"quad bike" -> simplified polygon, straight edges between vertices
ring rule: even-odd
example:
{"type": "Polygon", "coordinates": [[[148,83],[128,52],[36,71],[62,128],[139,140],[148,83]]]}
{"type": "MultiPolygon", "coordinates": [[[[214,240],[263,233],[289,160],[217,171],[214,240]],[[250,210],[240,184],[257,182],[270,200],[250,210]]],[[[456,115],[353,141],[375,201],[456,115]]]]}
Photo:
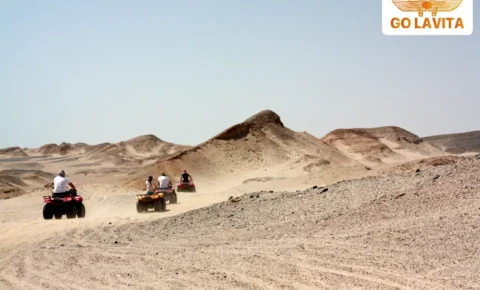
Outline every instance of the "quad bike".
{"type": "Polygon", "coordinates": [[[196,192],[196,189],[194,184],[193,181],[186,182],[182,181],[177,184],[177,192],[196,192]]]}
{"type": "Polygon", "coordinates": [[[61,219],[63,215],[66,215],[67,219],[72,219],[76,217],[80,218],[84,218],[86,214],[85,206],[84,205],[82,196],[78,195],[75,190],[70,190],[66,192],[58,194],[56,193],[52,193],[52,196],[43,196],[45,203],[43,209],[43,215],[44,219],[51,219],[55,216],[55,219],[61,219]]]}
{"type": "Polygon", "coordinates": [[[159,193],[163,194],[165,200],[170,202],[169,203],[169,204],[173,204],[177,203],[177,195],[175,189],[171,186],[167,187],[169,188],[159,189],[155,190],[155,193],[159,193]]]}
{"type": "Polygon", "coordinates": [[[146,212],[151,208],[153,208],[155,212],[165,211],[166,209],[166,201],[164,197],[164,194],[160,192],[154,192],[154,193],[150,195],[146,194],[140,194],[136,195],[137,201],[136,208],[138,213],[141,213],[146,212]]]}

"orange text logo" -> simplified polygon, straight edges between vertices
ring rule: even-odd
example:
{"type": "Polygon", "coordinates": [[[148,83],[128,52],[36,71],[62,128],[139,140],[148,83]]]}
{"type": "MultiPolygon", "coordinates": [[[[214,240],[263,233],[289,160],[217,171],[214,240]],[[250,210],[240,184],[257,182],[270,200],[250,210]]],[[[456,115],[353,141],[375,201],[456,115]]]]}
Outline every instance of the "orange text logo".
{"type": "Polygon", "coordinates": [[[471,34],[473,27],[473,0],[383,0],[383,29],[385,34],[415,34],[419,35],[424,34],[471,34]]]}

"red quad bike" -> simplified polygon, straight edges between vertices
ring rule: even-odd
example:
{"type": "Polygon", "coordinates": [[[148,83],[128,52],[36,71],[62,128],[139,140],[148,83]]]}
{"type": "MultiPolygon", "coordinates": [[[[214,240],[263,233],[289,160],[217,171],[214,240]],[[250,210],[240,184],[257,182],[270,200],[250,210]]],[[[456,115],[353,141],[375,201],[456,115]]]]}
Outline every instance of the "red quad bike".
{"type": "Polygon", "coordinates": [[[196,192],[196,189],[194,184],[193,181],[185,182],[181,181],[183,182],[178,183],[177,186],[177,192],[196,192]]]}
{"type": "Polygon", "coordinates": [[[55,216],[55,219],[61,219],[64,214],[66,215],[67,219],[72,219],[76,217],[81,218],[85,217],[86,212],[82,196],[76,194],[76,191],[70,190],[63,194],[58,195],[53,193],[53,196],[43,196],[45,203],[43,209],[43,215],[44,219],[51,219],[55,216]]]}

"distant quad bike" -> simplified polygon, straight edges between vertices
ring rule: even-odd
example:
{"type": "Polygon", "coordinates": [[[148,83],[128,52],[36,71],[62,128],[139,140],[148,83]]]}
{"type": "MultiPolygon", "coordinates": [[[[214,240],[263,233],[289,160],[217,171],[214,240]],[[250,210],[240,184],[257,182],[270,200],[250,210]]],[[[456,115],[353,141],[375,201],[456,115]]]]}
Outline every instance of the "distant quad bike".
{"type": "Polygon", "coordinates": [[[53,218],[57,219],[61,219],[63,215],[66,215],[67,219],[72,219],[76,217],[80,218],[84,218],[86,214],[85,206],[84,205],[82,196],[78,195],[76,191],[70,190],[65,193],[58,194],[53,192],[52,196],[43,196],[45,203],[43,209],[43,215],[44,219],[48,220],[53,218]]]}
{"type": "Polygon", "coordinates": [[[181,182],[177,184],[177,192],[196,192],[196,189],[194,184],[193,181],[188,181],[190,182],[181,182]]]}
{"type": "Polygon", "coordinates": [[[169,204],[176,204],[177,202],[177,195],[175,189],[171,186],[167,187],[169,188],[162,189],[158,189],[154,191],[157,193],[162,193],[166,201],[169,201],[169,204]]]}
{"type": "Polygon", "coordinates": [[[154,193],[150,195],[144,194],[140,194],[136,195],[137,201],[136,208],[138,213],[141,213],[146,212],[150,209],[153,208],[155,212],[165,211],[166,209],[166,201],[164,197],[164,194],[160,192],[154,192],[154,193]]]}

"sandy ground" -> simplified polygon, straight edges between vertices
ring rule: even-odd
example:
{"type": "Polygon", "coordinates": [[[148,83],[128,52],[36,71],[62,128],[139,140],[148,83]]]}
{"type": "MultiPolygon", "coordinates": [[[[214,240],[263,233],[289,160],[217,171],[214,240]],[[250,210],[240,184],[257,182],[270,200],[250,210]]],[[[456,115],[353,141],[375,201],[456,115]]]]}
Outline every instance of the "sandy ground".
{"type": "Polygon", "coordinates": [[[86,219],[44,221],[41,216],[42,195],[49,192],[39,190],[17,198],[0,201],[0,289],[480,289],[479,229],[480,215],[480,160],[466,158],[454,163],[423,169],[417,173],[410,168],[398,173],[330,184],[327,191],[315,189],[286,192],[256,192],[228,200],[230,193],[199,189],[197,193],[179,193],[179,204],[167,205],[167,212],[139,214],[135,211],[135,191],[112,185],[85,184],[80,187],[87,207],[86,219]]]}

